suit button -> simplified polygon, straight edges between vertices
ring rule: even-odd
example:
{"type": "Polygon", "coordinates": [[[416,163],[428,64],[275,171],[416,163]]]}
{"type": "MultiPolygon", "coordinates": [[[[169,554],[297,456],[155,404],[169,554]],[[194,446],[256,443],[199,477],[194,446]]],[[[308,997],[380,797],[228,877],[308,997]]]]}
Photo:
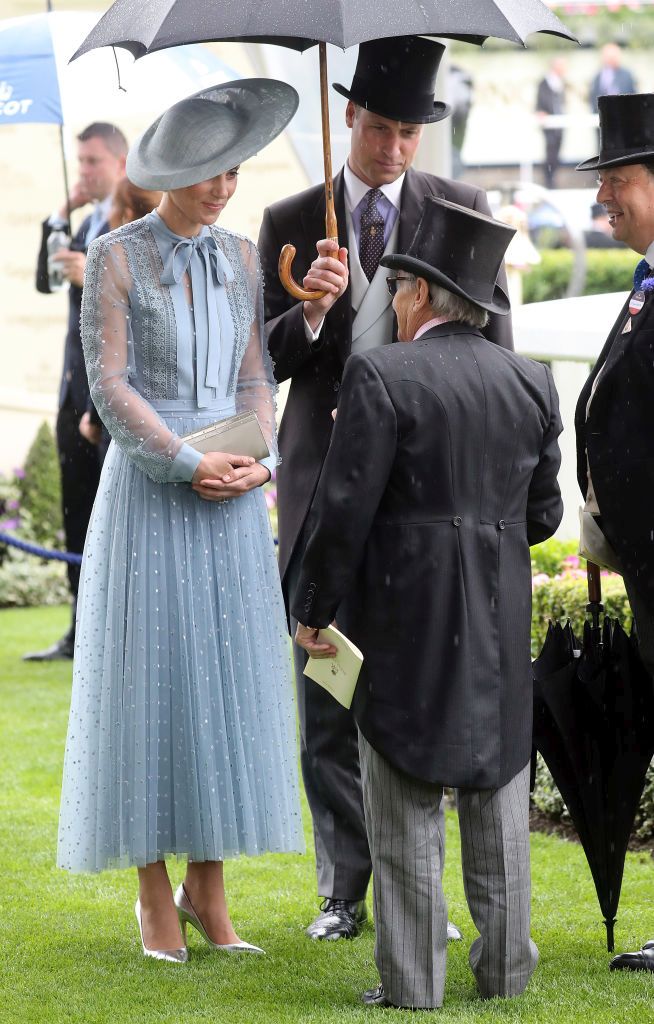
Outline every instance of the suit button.
{"type": "Polygon", "coordinates": [[[452,520],[452,524],[456,527],[457,527],[461,526],[462,522],[462,518],[459,516],[455,516],[452,520]]]}
{"type": "Polygon", "coordinates": [[[334,392],[338,392],[340,388],[340,383],[337,381],[336,381],[333,386],[333,388],[334,392]]]}
{"type": "Polygon", "coordinates": [[[499,530],[504,530],[506,525],[505,521],[503,519],[499,520],[499,521],[497,525],[499,530]]]}

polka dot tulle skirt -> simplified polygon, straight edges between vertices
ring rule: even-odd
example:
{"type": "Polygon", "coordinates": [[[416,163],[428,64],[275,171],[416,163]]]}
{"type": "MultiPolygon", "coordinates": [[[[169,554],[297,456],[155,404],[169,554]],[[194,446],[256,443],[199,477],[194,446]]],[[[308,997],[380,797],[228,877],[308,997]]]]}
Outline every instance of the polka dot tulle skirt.
{"type": "MultiPolygon", "coordinates": [[[[71,871],[97,871],[110,867],[149,864],[173,853],[201,861],[272,851],[302,851],[290,655],[277,566],[264,497],[260,489],[222,504],[203,500],[186,484],[154,484],[112,443],[106,460],[86,542],[79,599],[72,701],[66,749],[59,832],[58,864],[71,871]]],[[[182,420],[170,424],[181,434],[195,425],[182,420]]]]}

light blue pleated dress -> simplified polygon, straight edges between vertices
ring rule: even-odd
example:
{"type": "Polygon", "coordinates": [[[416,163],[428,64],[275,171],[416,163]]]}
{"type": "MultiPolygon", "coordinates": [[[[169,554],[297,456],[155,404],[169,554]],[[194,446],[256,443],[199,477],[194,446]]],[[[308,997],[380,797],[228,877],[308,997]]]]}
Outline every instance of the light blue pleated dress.
{"type": "Polygon", "coordinates": [[[150,864],[172,853],[203,861],[268,851],[303,851],[296,768],[294,712],[288,640],[274,547],[262,489],[222,503],[203,501],[189,484],[200,458],[179,436],[238,411],[255,409],[271,447],[270,469],[276,461],[273,376],[263,334],[260,268],[256,249],[249,240],[212,226],[190,240],[173,234],[155,212],[97,240],[89,250],[82,310],[82,337],[93,400],[113,439],[106,459],[85,545],[79,596],[72,701],[65,757],[57,864],[72,871],[97,871],[110,867],[150,864]]]}

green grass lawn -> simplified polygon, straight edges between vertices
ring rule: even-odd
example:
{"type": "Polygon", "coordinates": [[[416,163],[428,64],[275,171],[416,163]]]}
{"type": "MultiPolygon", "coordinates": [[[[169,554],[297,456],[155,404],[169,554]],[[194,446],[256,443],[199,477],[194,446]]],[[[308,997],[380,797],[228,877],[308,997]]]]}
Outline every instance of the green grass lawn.
{"type": "MultiPolygon", "coordinates": [[[[55,640],[67,626],[67,610],[58,608],[0,611],[0,1021],[15,1024],[50,1022],[177,1024],[205,1021],[215,1024],[272,1024],[290,1022],[339,1022],[399,1019],[398,1011],[365,1009],[359,1003],[360,991],[376,982],[371,924],[355,942],[311,943],[302,931],[317,909],[312,856],[269,856],[232,862],[225,869],[232,916],[241,936],[266,948],[266,958],[230,957],[214,954],[191,932],[191,961],[182,967],[143,960],[132,908],[136,893],[135,871],[110,872],[97,876],[69,876],[54,867],[58,798],[71,675],[71,666],[23,664],[21,653],[55,640]]],[[[654,976],[609,974],[603,927],[587,867],[578,845],[542,835],[533,836],[533,931],[542,959],[525,996],[512,1001],[480,1001],[467,964],[467,949],[475,934],[462,893],[456,816],[449,813],[446,882],[451,917],[463,929],[465,942],[450,945],[445,1008],[420,1017],[452,1024],[503,1022],[614,1024],[649,1024],[654,1021],[654,976]]],[[[618,949],[636,948],[654,933],[654,865],[647,854],[629,854],[616,933],[618,949]]],[[[183,865],[172,861],[170,869],[175,884],[183,875],[183,865]]],[[[311,849],[309,818],[306,814],[307,848],[311,849]]]]}

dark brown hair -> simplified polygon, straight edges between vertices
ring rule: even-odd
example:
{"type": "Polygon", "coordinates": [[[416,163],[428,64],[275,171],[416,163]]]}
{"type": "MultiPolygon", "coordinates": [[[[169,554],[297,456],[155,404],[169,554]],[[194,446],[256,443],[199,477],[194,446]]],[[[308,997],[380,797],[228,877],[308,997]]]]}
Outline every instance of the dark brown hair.
{"type": "Polygon", "coordinates": [[[77,140],[81,142],[86,142],[93,138],[101,138],[107,148],[115,157],[124,157],[127,155],[128,147],[127,139],[120,129],[112,124],[104,122],[94,122],[89,125],[77,136],[77,140]]]}
{"type": "Polygon", "coordinates": [[[119,180],[113,191],[111,208],[109,216],[109,223],[112,230],[125,224],[142,217],[157,207],[162,197],[162,192],[145,190],[135,185],[125,176],[119,180]]]}

